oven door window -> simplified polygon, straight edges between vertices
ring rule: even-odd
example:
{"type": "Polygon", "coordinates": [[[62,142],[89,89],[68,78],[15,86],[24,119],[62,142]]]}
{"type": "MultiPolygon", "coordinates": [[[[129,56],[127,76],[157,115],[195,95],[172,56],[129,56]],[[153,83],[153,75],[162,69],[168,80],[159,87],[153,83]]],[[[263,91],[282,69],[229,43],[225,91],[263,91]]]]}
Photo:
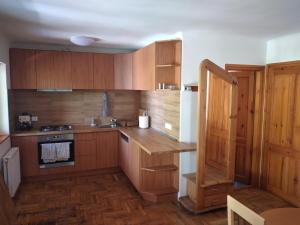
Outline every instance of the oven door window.
{"type": "Polygon", "coordinates": [[[63,166],[70,166],[74,165],[75,156],[74,153],[74,140],[64,140],[60,141],[40,142],[38,144],[38,156],[40,168],[58,167],[63,166]]]}

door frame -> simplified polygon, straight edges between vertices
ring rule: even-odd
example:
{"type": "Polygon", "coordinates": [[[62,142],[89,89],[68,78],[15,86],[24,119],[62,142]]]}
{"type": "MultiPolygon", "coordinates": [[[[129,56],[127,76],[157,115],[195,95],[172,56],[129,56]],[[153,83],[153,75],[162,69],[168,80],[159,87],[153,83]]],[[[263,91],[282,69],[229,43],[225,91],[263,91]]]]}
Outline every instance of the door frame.
{"type": "Polygon", "coordinates": [[[257,187],[261,187],[262,183],[262,177],[263,155],[263,143],[264,127],[263,123],[264,119],[264,114],[266,91],[265,85],[266,81],[266,65],[255,65],[233,64],[225,64],[225,70],[228,72],[254,72],[254,115],[253,128],[252,151],[251,170],[250,185],[257,187]]]}

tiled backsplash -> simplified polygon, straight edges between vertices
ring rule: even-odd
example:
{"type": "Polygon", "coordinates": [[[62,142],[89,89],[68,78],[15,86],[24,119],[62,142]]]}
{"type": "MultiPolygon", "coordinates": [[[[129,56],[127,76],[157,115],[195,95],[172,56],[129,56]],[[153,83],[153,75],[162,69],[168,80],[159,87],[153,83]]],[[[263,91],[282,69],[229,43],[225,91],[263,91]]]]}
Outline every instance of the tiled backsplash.
{"type": "Polygon", "coordinates": [[[151,127],[152,127],[177,139],[179,139],[180,103],[180,91],[159,90],[155,91],[141,91],[141,108],[147,110],[151,119],[151,127]],[[171,124],[173,130],[166,129],[165,127],[165,123],[171,124]]]}
{"type": "MultiPolygon", "coordinates": [[[[92,118],[100,119],[102,111],[103,93],[105,92],[97,91],[84,91],[62,92],[48,92],[26,91],[9,91],[9,97],[11,130],[14,130],[16,116],[23,112],[27,112],[38,117],[38,122],[33,123],[35,127],[47,124],[61,124],[84,125],[89,125],[92,118]]],[[[140,92],[136,91],[108,91],[110,116],[115,117],[118,119],[137,119],[140,102],[140,92]]]]}

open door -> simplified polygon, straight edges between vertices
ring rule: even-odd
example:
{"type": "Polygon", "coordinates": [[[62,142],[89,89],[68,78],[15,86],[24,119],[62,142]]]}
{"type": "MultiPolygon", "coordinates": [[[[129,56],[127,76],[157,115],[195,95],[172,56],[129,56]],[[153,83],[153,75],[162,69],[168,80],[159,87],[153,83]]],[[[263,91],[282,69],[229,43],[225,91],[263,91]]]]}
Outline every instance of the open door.
{"type": "Polygon", "coordinates": [[[254,72],[249,71],[247,72],[231,72],[232,75],[236,77],[238,83],[237,94],[237,132],[236,155],[235,180],[240,182],[244,184],[249,184],[251,180],[252,153],[253,132],[254,118],[254,72]]]}
{"type": "Polygon", "coordinates": [[[259,173],[261,162],[261,145],[262,117],[263,97],[264,87],[263,89],[264,77],[264,66],[252,65],[248,65],[226,64],[225,69],[236,78],[238,83],[237,90],[237,140],[236,147],[235,180],[244,184],[251,184],[255,186],[259,186],[259,173]]]}

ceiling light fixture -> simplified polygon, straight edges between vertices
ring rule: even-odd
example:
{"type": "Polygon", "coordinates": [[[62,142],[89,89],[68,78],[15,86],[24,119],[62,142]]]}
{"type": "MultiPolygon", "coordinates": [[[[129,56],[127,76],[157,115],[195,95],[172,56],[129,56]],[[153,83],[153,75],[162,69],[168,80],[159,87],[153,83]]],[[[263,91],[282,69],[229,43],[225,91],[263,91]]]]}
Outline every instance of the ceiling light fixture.
{"type": "Polygon", "coordinates": [[[70,39],[71,42],[76,45],[81,46],[88,46],[96,42],[101,40],[101,39],[93,37],[87,36],[72,36],[70,39]]]}

